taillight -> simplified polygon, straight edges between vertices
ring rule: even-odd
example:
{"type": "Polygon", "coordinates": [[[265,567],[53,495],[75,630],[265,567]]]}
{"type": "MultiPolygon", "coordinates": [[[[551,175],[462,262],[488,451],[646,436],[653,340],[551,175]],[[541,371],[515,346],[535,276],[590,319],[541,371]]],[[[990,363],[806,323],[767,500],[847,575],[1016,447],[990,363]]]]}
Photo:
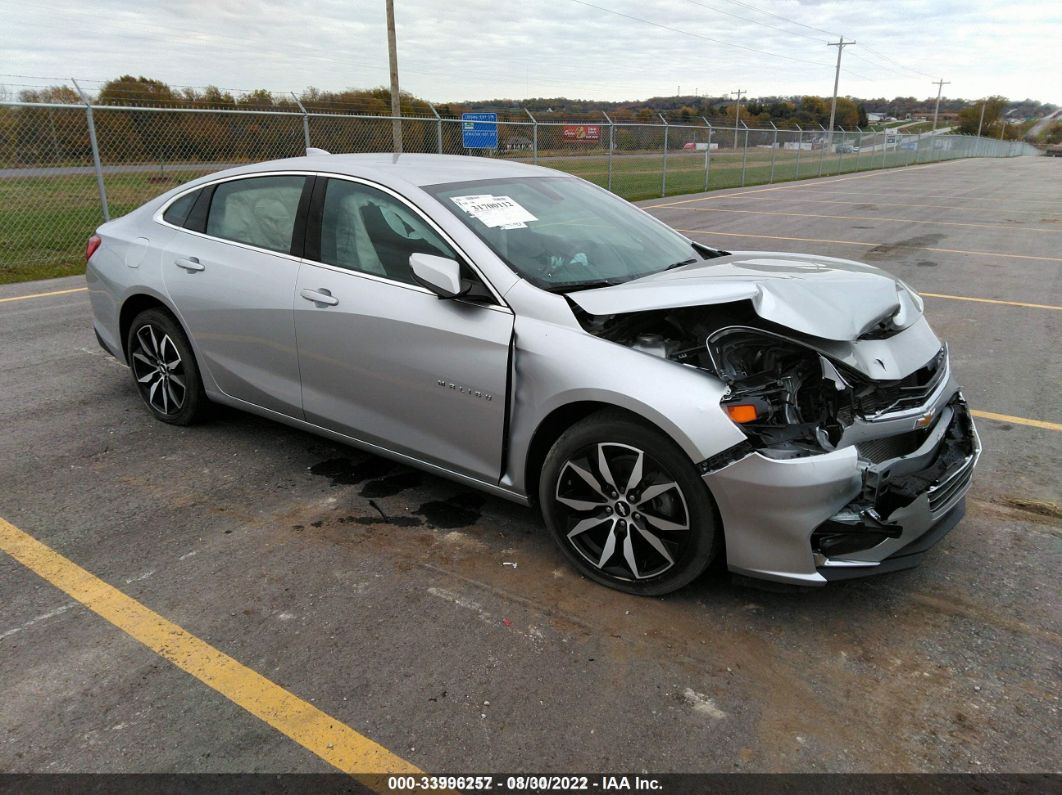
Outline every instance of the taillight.
{"type": "Polygon", "coordinates": [[[97,250],[100,246],[102,241],[100,237],[96,235],[92,235],[87,242],[85,256],[87,262],[97,250]]]}

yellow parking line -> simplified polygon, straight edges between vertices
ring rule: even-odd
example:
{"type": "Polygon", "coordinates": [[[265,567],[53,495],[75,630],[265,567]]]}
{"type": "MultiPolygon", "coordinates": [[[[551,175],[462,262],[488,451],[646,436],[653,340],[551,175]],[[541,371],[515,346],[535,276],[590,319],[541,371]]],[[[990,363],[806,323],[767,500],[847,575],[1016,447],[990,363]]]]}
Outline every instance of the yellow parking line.
{"type": "Polygon", "coordinates": [[[1062,431],[1062,423],[1058,423],[1024,418],[984,411],[971,410],[971,414],[977,417],[1001,422],[1024,425],[1049,430],[1062,431]]]}
{"type": "Polygon", "coordinates": [[[1020,307],[1062,311],[1062,306],[1049,305],[993,299],[922,292],[919,292],[919,296],[932,298],[965,301],[992,304],[1013,306],[1020,307]]]}
{"type": "Polygon", "coordinates": [[[743,233],[723,232],[707,229],[676,229],[685,234],[702,234],[714,236],[725,236],[760,239],[794,241],[848,245],[870,248],[881,246],[888,246],[899,249],[918,250],[942,253],[953,253],[966,255],[1041,261],[1058,262],[1062,263],[1062,257],[1051,257],[992,252],[916,246],[870,242],[768,235],[743,233]]]}
{"type": "Polygon", "coordinates": [[[1056,234],[1062,234],[1062,228],[1052,229],[1006,224],[981,223],[933,220],[925,219],[909,219],[879,216],[820,214],[803,213],[780,211],[772,211],[711,207],[692,207],[684,210],[689,211],[794,217],[801,217],[825,219],[876,221],[910,224],[925,224],[963,227],[1005,229],[1013,231],[1056,234]]]}
{"type": "Polygon", "coordinates": [[[68,294],[87,291],[87,287],[81,287],[71,289],[48,292],[30,294],[11,297],[0,298],[0,303],[19,301],[38,298],[68,294]]]}
{"type": "Polygon", "coordinates": [[[6,521],[0,517],[0,549],[29,569],[142,644],[341,771],[351,774],[371,788],[385,790],[381,775],[388,773],[420,773],[413,765],[366,737],[159,615],[6,521]]]}

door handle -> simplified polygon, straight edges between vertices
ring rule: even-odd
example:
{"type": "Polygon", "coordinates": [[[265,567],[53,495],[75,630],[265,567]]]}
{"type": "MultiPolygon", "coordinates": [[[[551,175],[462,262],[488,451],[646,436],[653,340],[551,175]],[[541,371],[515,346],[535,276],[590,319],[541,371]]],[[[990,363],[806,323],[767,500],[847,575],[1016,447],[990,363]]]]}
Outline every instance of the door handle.
{"type": "Polygon", "coordinates": [[[197,257],[191,257],[187,258],[176,258],[174,264],[183,269],[190,272],[201,271],[205,269],[205,266],[200,263],[197,257]]]}
{"type": "Polygon", "coordinates": [[[317,304],[322,304],[330,306],[338,305],[338,299],[331,295],[329,291],[324,289],[318,290],[302,289],[300,293],[301,297],[317,304]]]}

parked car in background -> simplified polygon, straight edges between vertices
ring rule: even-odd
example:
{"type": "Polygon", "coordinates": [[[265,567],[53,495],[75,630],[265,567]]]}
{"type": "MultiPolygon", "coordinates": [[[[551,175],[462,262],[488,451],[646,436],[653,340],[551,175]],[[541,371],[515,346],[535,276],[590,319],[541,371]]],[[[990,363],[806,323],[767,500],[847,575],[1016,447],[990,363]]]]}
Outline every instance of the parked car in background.
{"type": "Polygon", "coordinates": [[[182,426],[203,418],[211,402],[232,406],[409,464],[510,500],[537,505],[562,554],[582,573],[599,583],[637,594],[664,594],[690,583],[720,554],[734,573],[809,586],[911,566],[959,520],[981,446],[944,346],[928,326],[920,298],[905,283],[869,265],[819,255],[724,251],[691,241],[642,210],[587,182],[546,168],[485,158],[406,154],[329,155],[325,153],[229,169],[188,183],[99,228],[88,244],[87,278],[98,341],[126,365],[145,406],[159,421],[182,426]]]}
{"type": "Polygon", "coordinates": [[[1062,156],[1062,143],[1058,144],[1047,146],[1044,153],[1048,156],[1062,156]]]}

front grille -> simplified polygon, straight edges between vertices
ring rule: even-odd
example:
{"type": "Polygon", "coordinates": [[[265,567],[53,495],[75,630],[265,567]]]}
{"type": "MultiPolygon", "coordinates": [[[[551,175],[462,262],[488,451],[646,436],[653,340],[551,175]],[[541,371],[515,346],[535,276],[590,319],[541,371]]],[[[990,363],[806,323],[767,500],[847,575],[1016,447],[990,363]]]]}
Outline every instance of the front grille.
{"type": "Polygon", "coordinates": [[[896,475],[888,468],[872,486],[874,491],[874,506],[880,516],[889,517],[896,509],[907,505],[922,494],[926,494],[931,513],[938,515],[953,507],[969,486],[978,451],[975,430],[964,403],[957,401],[951,404],[953,414],[942,438],[933,453],[932,459],[922,470],[896,475]]]}
{"type": "Polygon", "coordinates": [[[856,447],[860,458],[877,464],[890,459],[909,454],[918,449],[925,437],[925,431],[918,430],[882,438],[857,443],[856,447]]]}
{"type": "Polygon", "coordinates": [[[949,508],[960,497],[964,494],[972,479],[975,457],[971,454],[962,466],[940,483],[932,487],[928,491],[929,505],[931,512],[935,514],[949,508]]]}
{"type": "Polygon", "coordinates": [[[886,414],[916,410],[925,404],[942,381],[947,375],[947,349],[942,347],[935,357],[926,365],[900,380],[889,382],[866,382],[856,389],[855,400],[857,410],[864,418],[874,419],[886,414]]]}

